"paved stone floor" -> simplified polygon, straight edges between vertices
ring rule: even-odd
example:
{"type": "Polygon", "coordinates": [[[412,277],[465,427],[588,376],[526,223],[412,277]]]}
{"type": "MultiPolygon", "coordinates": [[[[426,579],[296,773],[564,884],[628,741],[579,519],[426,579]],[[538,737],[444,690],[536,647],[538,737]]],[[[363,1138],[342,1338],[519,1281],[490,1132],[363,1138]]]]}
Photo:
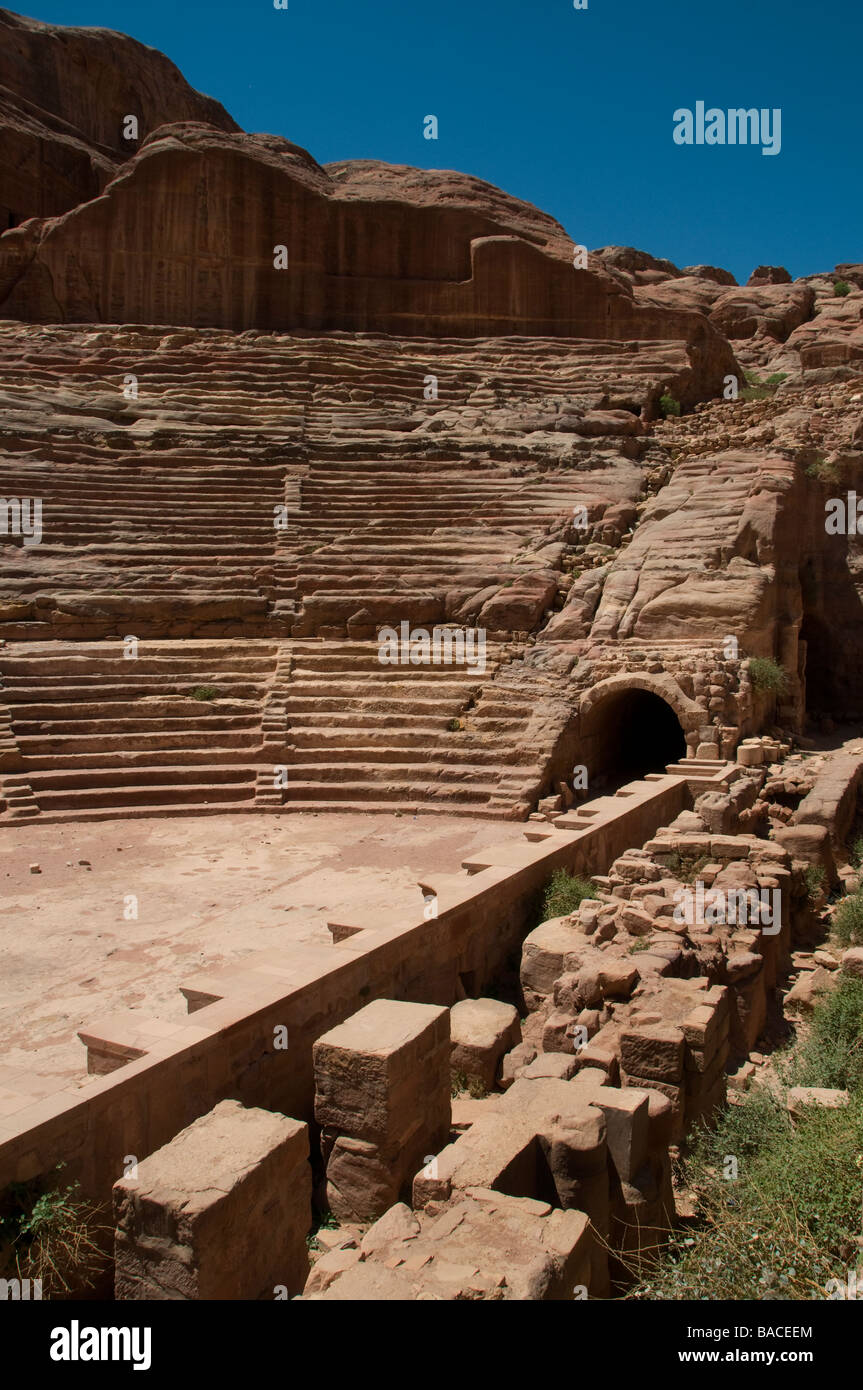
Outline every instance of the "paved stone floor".
{"type": "Polygon", "coordinates": [[[39,826],[32,823],[3,829],[0,842],[0,1067],[34,1069],[45,1077],[73,1079],[85,1073],[85,1049],[75,1035],[83,1024],[128,1006],[168,1020],[185,1016],[185,1001],[177,986],[188,976],[291,941],[330,941],[327,917],[378,904],[415,910],[422,904],[416,878],[432,871],[455,872],[467,853],[506,838],[521,839],[522,825],[455,818],[346,814],[300,814],[275,817],[235,815],[39,826]],[[131,916],[131,897],[137,898],[137,920],[131,916]]]}

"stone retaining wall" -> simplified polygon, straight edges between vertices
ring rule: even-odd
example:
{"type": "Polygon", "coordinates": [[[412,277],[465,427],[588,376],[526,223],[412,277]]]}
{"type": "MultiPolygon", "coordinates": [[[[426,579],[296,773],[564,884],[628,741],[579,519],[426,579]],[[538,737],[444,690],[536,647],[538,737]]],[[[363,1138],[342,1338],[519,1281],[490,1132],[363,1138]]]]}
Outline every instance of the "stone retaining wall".
{"type": "Polygon", "coordinates": [[[313,1119],[312,1048],[317,1039],[376,997],[450,1006],[461,997],[481,994],[520,946],[534,922],[539,895],[555,870],[602,873],[627,848],[640,845],[692,801],[684,776],[656,775],[591,804],[589,823],[572,814],[526,831],[524,845],[505,844],[466,862],[466,871],[421,885],[434,907],[419,907],[415,921],[395,914],[332,923],[333,946],[297,945],[251,958],[217,975],[195,977],[183,986],[193,1017],[175,1026],[134,1011],[81,1031],[98,1074],[0,1119],[0,1187],[50,1172],[62,1160],[90,1197],[106,1201],[130,1154],[141,1161],[224,1098],[306,1119],[313,1119]]]}

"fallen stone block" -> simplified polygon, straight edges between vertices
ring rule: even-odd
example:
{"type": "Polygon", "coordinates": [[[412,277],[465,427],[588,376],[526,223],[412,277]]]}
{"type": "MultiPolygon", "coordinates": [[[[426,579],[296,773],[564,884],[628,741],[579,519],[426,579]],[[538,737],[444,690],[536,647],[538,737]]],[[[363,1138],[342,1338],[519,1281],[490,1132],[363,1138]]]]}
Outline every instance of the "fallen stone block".
{"type": "Polygon", "coordinates": [[[793,824],[785,827],[777,827],[774,833],[774,840],[788,851],[793,858],[823,870],[825,887],[829,892],[839,881],[831,844],[828,826],[814,824],[793,824]]]}
{"type": "Polygon", "coordinates": [[[846,1108],[850,1102],[849,1091],[842,1089],[797,1086],[789,1090],[786,1103],[788,1112],[794,1116],[799,1116],[806,1108],[815,1106],[832,1109],[846,1108]]]}
{"type": "Polygon", "coordinates": [[[624,1029],[620,1036],[621,1063],[626,1072],[675,1084],[680,1080],[683,1074],[684,1056],[684,1039],[681,1030],[674,1025],[654,1024],[638,1028],[624,1029]]]}
{"type": "Polygon", "coordinates": [[[259,1109],[246,1109],[237,1101],[223,1101],[161,1148],[138,1163],[136,1178],[125,1177],[114,1184],[115,1248],[115,1297],[119,1300],[271,1300],[282,1286],[291,1297],[303,1290],[309,1271],[306,1239],[311,1223],[312,1182],[307,1124],[259,1109]]]}
{"type": "Polygon", "coordinates": [[[569,922],[569,918],[555,918],[543,923],[528,935],[523,944],[520,975],[523,994],[528,1011],[535,1011],[553,991],[556,979],[567,971],[578,972],[585,947],[585,938],[569,922]]]}
{"type": "Polygon", "coordinates": [[[517,1010],[513,1006],[494,999],[465,999],[455,1004],[450,1011],[450,1031],[451,1041],[450,1064],[453,1073],[477,1080],[489,1091],[495,1087],[502,1057],[521,1041],[521,1032],[517,1010]]]}
{"type": "Polygon", "coordinates": [[[576,1074],[578,1065],[575,1057],[559,1052],[548,1052],[540,1055],[522,1070],[521,1077],[526,1080],[536,1080],[555,1079],[568,1080],[576,1074]]]}
{"type": "Polygon", "coordinates": [[[604,998],[625,999],[630,997],[639,979],[639,972],[631,958],[615,958],[609,957],[598,968],[598,981],[604,998]]]}
{"type": "Polygon", "coordinates": [[[669,1102],[671,1114],[670,1125],[672,1143],[678,1143],[684,1134],[686,1121],[685,1091],[683,1086],[670,1084],[650,1078],[635,1076],[621,1069],[620,1078],[621,1087],[632,1088],[640,1090],[655,1090],[669,1102]]]}
{"type": "Polygon", "coordinates": [[[627,903],[621,913],[620,920],[623,926],[630,935],[638,937],[649,934],[654,929],[654,917],[642,909],[627,903]]]}
{"type": "Polygon", "coordinates": [[[416,1219],[416,1231],[393,1229],[383,1241],[375,1235],[374,1248],[333,1277],[318,1278],[316,1268],[309,1280],[305,1297],[330,1301],[421,1301],[425,1300],[562,1301],[597,1293],[591,1264],[595,1242],[586,1213],[553,1209],[546,1203],[512,1196],[477,1186],[461,1193],[435,1214],[421,1212],[416,1219]]]}
{"type": "Polygon", "coordinates": [[[843,953],[841,964],[842,973],[851,977],[863,979],[863,947],[853,947],[843,953]]]}
{"type": "Polygon", "coordinates": [[[584,1085],[583,1090],[592,1104],[603,1113],[606,1123],[606,1139],[609,1153],[619,1178],[625,1181],[630,1180],[646,1160],[649,1143],[649,1093],[631,1088],[620,1089],[603,1085],[590,1090],[584,1085]]]}
{"type": "Polygon", "coordinates": [[[785,1006],[797,1012],[812,1012],[820,995],[836,982],[833,973],[819,966],[814,970],[801,972],[795,984],[785,996],[785,1006]]]}
{"type": "Polygon", "coordinates": [[[587,1041],[586,1030],[577,1023],[577,1017],[560,1010],[555,1010],[548,1017],[543,1027],[542,1040],[543,1053],[562,1054],[573,1056],[582,1050],[587,1041]]]}
{"type": "Polygon", "coordinates": [[[515,1047],[502,1059],[499,1083],[501,1089],[508,1089],[530,1064],[537,1058],[538,1050],[532,1043],[521,1042],[515,1047]]]}

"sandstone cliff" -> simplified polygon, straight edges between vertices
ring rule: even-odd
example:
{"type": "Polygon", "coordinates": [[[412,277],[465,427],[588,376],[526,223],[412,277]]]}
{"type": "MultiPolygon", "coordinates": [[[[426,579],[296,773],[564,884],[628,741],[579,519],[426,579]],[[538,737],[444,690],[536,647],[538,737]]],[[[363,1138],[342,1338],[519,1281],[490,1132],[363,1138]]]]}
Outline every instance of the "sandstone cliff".
{"type": "Polygon", "coordinates": [[[173,63],[162,54],[121,33],[94,28],[56,27],[0,9],[0,230],[33,216],[53,216],[96,196],[139,145],[123,137],[124,117],[137,116],[140,138],[170,121],[202,120],[226,132],[239,129],[219,103],[191,88],[173,63]]]}
{"type": "Polygon", "coordinates": [[[697,352],[701,367],[698,398],[715,393],[733,362],[727,344],[700,313],[635,302],[632,290],[600,269],[575,269],[567,236],[553,220],[481,182],[456,175],[361,164],[327,172],[305,151],[279,137],[225,133],[207,125],[189,122],[161,127],[98,196],[58,218],[32,220],[0,237],[0,314],[38,322],[140,322],[206,327],[368,331],[434,337],[520,335],[629,340],[683,340],[697,352]],[[287,268],[276,268],[274,248],[286,247],[287,268]]]}

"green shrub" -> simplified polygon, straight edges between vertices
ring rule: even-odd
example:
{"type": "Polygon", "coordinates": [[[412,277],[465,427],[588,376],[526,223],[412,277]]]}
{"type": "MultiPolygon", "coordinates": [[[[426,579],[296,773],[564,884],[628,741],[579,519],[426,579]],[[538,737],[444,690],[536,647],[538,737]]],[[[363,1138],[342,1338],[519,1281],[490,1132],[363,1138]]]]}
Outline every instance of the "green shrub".
{"type": "Polygon", "coordinates": [[[200,701],[211,701],[218,698],[219,692],[215,687],[209,686],[198,686],[190,691],[191,698],[200,701]]]}
{"type": "Polygon", "coordinates": [[[846,948],[850,946],[863,945],[863,890],[845,897],[840,903],[833,918],[833,933],[840,945],[846,948]]]}
{"type": "Polygon", "coordinates": [[[839,472],[834,461],[828,463],[824,455],[819,453],[816,457],[805,469],[806,476],[826,483],[838,483],[839,479],[839,472]]]}
{"type": "Polygon", "coordinates": [[[740,399],[747,401],[758,401],[772,398],[776,387],[787,379],[787,373],[773,373],[765,382],[761,380],[757,373],[748,369],[744,374],[747,384],[740,392],[740,399]]]}
{"type": "Polygon", "coordinates": [[[42,1280],[44,1297],[57,1297],[91,1287],[97,1274],[106,1268],[109,1259],[95,1239],[99,1230],[107,1231],[109,1227],[99,1224],[100,1210],[83,1197],[77,1182],[61,1187],[57,1178],[65,1165],[60,1162],[51,1175],[47,1189],[43,1179],[11,1184],[0,1195],[0,1250],[3,1254],[0,1277],[42,1280]]]}
{"type": "Polygon", "coordinates": [[[847,979],[817,1004],[810,1034],[802,1048],[787,1061],[787,1083],[849,1088],[852,1102],[844,1109],[809,1106],[791,1121],[783,1097],[765,1089],[754,1090],[721,1115],[713,1131],[702,1128],[694,1138],[690,1155],[683,1162],[681,1176],[696,1199],[696,1221],[673,1235],[668,1248],[648,1262],[628,1297],[640,1299],[753,1300],[773,1299],[818,1300],[826,1298],[828,1280],[841,1277],[861,1256],[856,1242],[861,1222],[861,1157],[863,1153],[863,981],[847,979]],[[737,1178],[726,1177],[727,1157],[737,1159],[737,1178]]]}
{"type": "Polygon", "coordinates": [[[759,693],[783,694],[788,688],[788,679],[783,667],[770,658],[754,657],[748,660],[748,670],[754,689],[759,693]]]}
{"type": "Polygon", "coordinates": [[[825,873],[823,867],[815,865],[809,865],[806,869],[804,875],[808,898],[811,904],[817,902],[824,891],[825,885],[825,873]]]}
{"type": "Polygon", "coordinates": [[[851,287],[849,283],[841,279],[834,282],[834,297],[845,297],[851,292],[851,287]]]}
{"type": "Polygon", "coordinates": [[[660,399],[659,403],[663,418],[680,417],[682,409],[680,402],[669,393],[663,393],[660,399]]]}
{"type": "Polygon", "coordinates": [[[853,868],[859,868],[863,862],[863,836],[857,835],[853,841],[850,854],[850,862],[853,868]]]}
{"type": "Polygon", "coordinates": [[[447,723],[447,730],[450,732],[458,732],[462,730],[462,725],[460,719],[454,718],[447,723]]]}
{"type": "Polygon", "coordinates": [[[596,890],[591,882],[581,877],[568,874],[565,870],[556,870],[546,887],[543,899],[541,921],[545,921],[556,917],[566,916],[576,911],[581,902],[585,899],[594,897],[596,890]]]}
{"type": "Polygon", "coordinates": [[[863,980],[842,974],[835,988],[824,994],[814,1012],[811,1029],[795,1058],[789,1078],[794,1084],[842,1089],[848,1089],[863,1098],[863,980]]]}

